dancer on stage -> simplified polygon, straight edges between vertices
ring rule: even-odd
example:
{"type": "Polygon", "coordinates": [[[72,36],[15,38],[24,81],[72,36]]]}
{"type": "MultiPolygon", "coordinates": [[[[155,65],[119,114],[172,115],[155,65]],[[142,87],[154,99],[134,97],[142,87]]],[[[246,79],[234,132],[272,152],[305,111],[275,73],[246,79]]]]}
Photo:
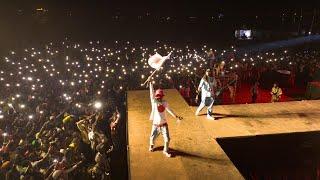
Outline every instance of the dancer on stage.
{"type": "Polygon", "coordinates": [[[182,117],[179,116],[174,113],[169,107],[167,102],[163,99],[164,95],[164,91],[161,89],[157,89],[154,93],[153,85],[149,79],[150,92],[150,96],[152,108],[150,119],[153,123],[150,138],[150,144],[149,151],[153,152],[154,150],[154,143],[159,134],[161,133],[164,139],[164,145],[163,154],[167,156],[167,157],[171,157],[171,155],[169,152],[169,145],[170,139],[168,126],[166,114],[165,110],[169,112],[170,116],[171,115],[178,120],[182,120],[182,117]]]}
{"type": "Polygon", "coordinates": [[[205,74],[201,80],[199,85],[198,88],[198,94],[201,90],[201,102],[197,110],[196,111],[195,115],[198,116],[201,110],[206,106],[207,106],[207,118],[210,120],[214,120],[214,118],[212,113],[212,109],[214,102],[214,91],[217,86],[217,82],[213,75],[212,71],[209,69],[207,69],[205,74]]]}
{"type": "Polygon", "coordinates": [[[274,83],[273,87],[270,93],[271,95],[271,102],[274,103],[272,102],[276,102],[280,101],[280,100],[282,93],[282,89],[276,84],[278,83],[274,83]]]}

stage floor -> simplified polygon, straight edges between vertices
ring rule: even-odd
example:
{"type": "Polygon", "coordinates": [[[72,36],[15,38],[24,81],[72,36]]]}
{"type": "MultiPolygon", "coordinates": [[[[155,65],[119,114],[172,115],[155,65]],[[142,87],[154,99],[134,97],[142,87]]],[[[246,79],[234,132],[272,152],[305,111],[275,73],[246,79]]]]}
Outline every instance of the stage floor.
{"type": "Polygon", "coordinates": [[[132,91],[128,92],[128,148],[129,177],[134,180],[137,179],[243,179],[242,176],[216,141],[216,138],[251,136],[268,134],[289,133],[311,131],[316,131],[320,130],[320,101],[303,101],[275,103],[214,106],[214,111],[216,120],[207,120],[205,115],[196,117],[194,115],[196,107],[191,107],[187,104],[176,90],[165,90],[165,98],[169,103],[170,107],[178,114],[185,118],[179,123],[171,117],[169,119],[169,126],[171,141],[170,148],[175,155],[175,158],[167,158],[162,154],[163,140],[160,135],[157,141],[157,151],[153,152],[148,152],[149,141],[149,137],[151,129],[151,121],[148,121],[151,107],[148,91],[132,91]]]}
{"type": "MultiPolygon", "coordinates": [[[[213,109],[215,121],[207,121],[205,115],[195,118],[196,120],[200,120],[207,131],[215,138],[238,137],[245,136],[268,135],[272,134],[289,133],[301,132],[320,131],[320,100],[309,100],[307,101],[297,101],[285,102],[269,103],[253,104],[231,105],[214,106],[213,109]]],[[[195,111],[197,107],[191,107],[195,111]]],[[[204,109],[202,113],[206,113],[204,109]]]]}

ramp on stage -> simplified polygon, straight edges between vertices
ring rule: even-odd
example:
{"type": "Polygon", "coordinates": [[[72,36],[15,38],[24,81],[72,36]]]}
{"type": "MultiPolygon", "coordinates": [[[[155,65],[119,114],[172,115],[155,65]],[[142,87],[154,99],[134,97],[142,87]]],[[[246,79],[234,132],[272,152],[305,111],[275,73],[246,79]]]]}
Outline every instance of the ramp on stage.
{"type": "Polygon", "coordinates": [[[261,104],[230,105],[226,106],[214,106],[215,121],[207,120],[205,115],[197,117],[194,117],[195,107],[189,107],[187,104],[176,90],[165,90],[166,97],[165,98],[169,103],[170,107],[178,114],[184,117],[184,120],[179,123],[169,116],[169,127],[171,139],[170,148],[175,155],[175,158],[167,158],[162,154],[163,138],[159,136],[156,146],[158,151],[152,152],[148,151],[151,123],[148,119],[151,108],[148,91],[132,91],[128,92],[128,148],[129,177],[134,180],[139,179],[243,179],[240,173],[233,164],[216,141],[216,138],[236,137],[298,132],[315,131],[320,130],[320,101],[304,101],[261,104]]]}
{"type": "MultiPolygon", "coordinates": [[[[148,179],[162,179],[160,180],[174,179],[243,179],[241,175],[215,140],[211,134],[207,132],[200,119],[196,121],[193,111],[179,94],[176,90],[165,90],[166,98],[171,108],[178,114],[184,117],[184,120],[178,123],[171,116],[169,119],[169,130],[171,138],[170,147],[176,156],[173,158],[166,158],[162,153],[162,147],[158,151],[152,152],[148,151],[150,133],[152,124],[149,118],[151,106],[148,91],[132,91],[128,92],[128,125],[129,161],[129,177],[133,180],[148,179]]],[[[163,146],[163,138],[159,136],[155,146],[159,146],[163,146]]]]}

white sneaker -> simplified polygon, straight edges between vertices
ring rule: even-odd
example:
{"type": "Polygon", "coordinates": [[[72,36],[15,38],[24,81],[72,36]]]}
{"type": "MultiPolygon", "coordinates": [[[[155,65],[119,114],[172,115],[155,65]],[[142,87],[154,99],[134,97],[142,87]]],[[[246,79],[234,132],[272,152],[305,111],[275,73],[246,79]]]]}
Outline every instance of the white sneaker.
{"type": "Polygon", "coordinates": [[[207,115],[207,119],[210,120],[215,120],[215,118],[209,115],[207,115]]]}
{"type": "Polygon", "coordinates": [[[152,145],[149,146],[149,151],[152,152],[154,151],[154,146],[152,145]]]}
{"type": "Polygon", "coordinates": [[[163,151],[163,154],[167,157],[169,158],[173,156],[172,155],[166,151],[163,151]]]}

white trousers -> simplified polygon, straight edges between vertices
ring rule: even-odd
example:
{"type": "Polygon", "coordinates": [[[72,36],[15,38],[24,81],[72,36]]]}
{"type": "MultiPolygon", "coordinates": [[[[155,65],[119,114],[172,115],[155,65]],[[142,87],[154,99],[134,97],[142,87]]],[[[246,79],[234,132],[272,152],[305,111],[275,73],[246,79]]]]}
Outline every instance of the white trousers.
{"type": "MultiPolygon", "coordinates": [[[[212,114],[212,108],[214,103],[214,99],[212,97],[212,102],[211,103],[207,108],[207,115],[211,116],[212,114]]],[[[197,114],[199,114],[202,109],[206,106],[205,104],[205,100],[202,100],[199,106],[196,111],[197,114]]]]}
{"type": "Polygon", "coordinates": [[[150,145],[154,145],[154,143],[156,139],[159,135],[161,133],[163,137],[164,141],[164,147],[163,151],[167,152],[169,149],[169,145],[170,139],[168,125],[164,125],[160,127],[155,125],[153,125],[152,128],[150,138],[150,145]]]}

